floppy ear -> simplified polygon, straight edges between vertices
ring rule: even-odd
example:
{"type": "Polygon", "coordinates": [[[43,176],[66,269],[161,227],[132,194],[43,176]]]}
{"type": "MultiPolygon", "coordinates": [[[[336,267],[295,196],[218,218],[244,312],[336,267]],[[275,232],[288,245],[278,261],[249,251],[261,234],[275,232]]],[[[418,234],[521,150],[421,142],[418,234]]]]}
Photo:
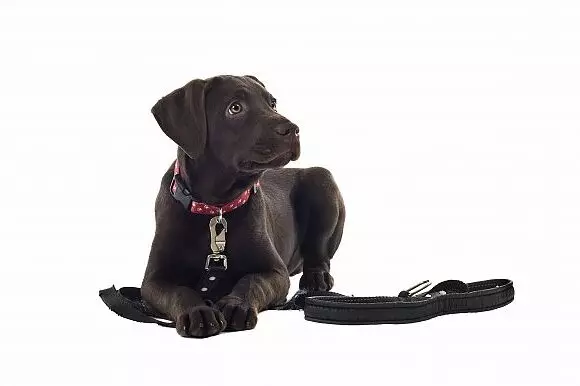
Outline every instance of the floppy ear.
{"type": "Polygon", "coordinates": [[[206,143],[207,129],[205,107],[206,80],[196,79],[159,100],[153,107],[151,111],[163,132],[177,144],[191,158],[195,158],[202,154],[206,143]]]}
{"type": "Polygon", "coordinates": [[[250,75],[246,75],[244,76],[253,80],[259,84],[263,87],[265,88],[265,86],[259,79],[254,76],[250,75]]]}

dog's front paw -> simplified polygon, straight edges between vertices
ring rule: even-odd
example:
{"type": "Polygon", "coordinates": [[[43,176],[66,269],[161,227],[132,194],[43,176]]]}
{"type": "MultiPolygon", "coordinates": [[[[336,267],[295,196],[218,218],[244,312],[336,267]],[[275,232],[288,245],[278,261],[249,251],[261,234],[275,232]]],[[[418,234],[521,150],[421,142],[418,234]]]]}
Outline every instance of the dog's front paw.
{"type": "Polygon", "coordinates": [[[233,331],[252,329],[257,325],[257,309],[242,299],[234,296],[226,296],[217,302],[215,306],[221,311],[224,316],[227,323],[227,329],[233,331]]]}
{"type": "Polygon", "coordinates": [[[180,336],[191,337],[203,338],[218,334],[226,328],[226,321],[222,313],[217,309],[204,305],[202,306],[197,306],[179,316],[176,321],[176,329],[180,336]]]}
{"type": "Polygon", "coordinates": [[[299,282],[299,288],[304,289],[310,291],[328,291],[332,288],[334,284],[334,280],[328,271],[320,270],[305,270],[299,282]]]}

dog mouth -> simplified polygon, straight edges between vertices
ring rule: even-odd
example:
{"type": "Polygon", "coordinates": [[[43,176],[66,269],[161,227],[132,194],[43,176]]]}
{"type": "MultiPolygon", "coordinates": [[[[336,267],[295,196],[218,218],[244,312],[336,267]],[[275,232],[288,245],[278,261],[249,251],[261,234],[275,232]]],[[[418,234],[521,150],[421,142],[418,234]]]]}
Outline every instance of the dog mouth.
{"type": "Polygon", "coordinates": [[[240,166],[244,169],[249,170],[257,170],[274,168],[278,168],[286,165],[292,160],[296,160],[296,154],[292,151],[287,151],[283,153],[270,158],[265,160],[249,160],[241,162],[240,166]]]}
{"type": "Polygon", "coordinates": [[[296,161],[300,155],[300,144],[298,136],[292,139],[292,140],[287,148],[283,149],[276,149],[279,150],[274,152],[271,145],[258,145],[253,148],[250,156],[246,160],[242,161],[239,165],[242,170],[251,172],[283,167],[291,161],[296,161]]]}

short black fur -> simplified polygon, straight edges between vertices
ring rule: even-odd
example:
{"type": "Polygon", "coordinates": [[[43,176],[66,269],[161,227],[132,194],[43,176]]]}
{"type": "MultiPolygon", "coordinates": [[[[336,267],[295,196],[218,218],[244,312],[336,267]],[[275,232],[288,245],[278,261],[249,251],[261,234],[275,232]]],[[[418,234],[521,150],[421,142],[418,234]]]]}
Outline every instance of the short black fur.
{"type": "Polygon", "coordinates": [[[175,322],[178,333],[183,336],[207,337],[225,330],[241,330],[255,328],[258,312],[285,301],[290,285],[289,277],[303,271],[299,287],[311,290],[331,290],[334,281],[329,272],[330,262],[341,240],[345,214],[342,197],[330,171],[319,167],[300,169],[282,167],[300,156],[298,127],[275,110],[275,100],[260,81],[251,76],[219,76],[204,80],[194,80],[163,98],[152,108],[152,112],[163,131],[179,146],[177,156],[180,166],[180,173],[196,201],[218,204],[230,201],[259,180],[261,186],[246,204],[225,215],[228,222],[227,244],[228,266],[227,274],[211,294],[203,296],[192,288],[202,275],[209,250],[208,216],[189,213],[171,196],[169,188],[172,179],[174,163],[170,166],[162,179],[155,206],[156,230],[141,290],[143,298],[159,311],[175,322]]]}

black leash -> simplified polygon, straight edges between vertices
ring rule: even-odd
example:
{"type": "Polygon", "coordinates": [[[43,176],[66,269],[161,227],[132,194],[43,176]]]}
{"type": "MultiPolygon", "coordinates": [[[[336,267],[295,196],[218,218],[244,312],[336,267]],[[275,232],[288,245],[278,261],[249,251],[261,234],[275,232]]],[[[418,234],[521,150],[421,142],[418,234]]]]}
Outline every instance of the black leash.
{"type": "MultiPolygon", "coordinates": [[[[401,291],[397,297],[380,296],[374,297],[362,297],[346,296],[338,293],[321,291],[311,292],[300,290],[286,303],[270,308],[280,310],[304,310],[305,319],[314,322],[337,324],[397,324],[418,322],[448,314],[487,311],[502,307],[513,301],[514,297],[513,281],[506,279],[493,279],[479,282],[466,283],[456,280],[443,281],[426,292],[422,292],[428,282],[423,282],[405,291],[401,291]]],[[[153,323],[166,327],[175,327],[174,322],[168,321],[167,317],[155,311],[142,300],[139,287],[125,287],[118,289],[112,287],[99,291],[99,296],[108,307],[119,316],[138,322],[153,323]]]]}
{"type": "Polygon", "coordinates": [[[338,324],[398,324],[419,322],[442,315],[457,313],[478,312],[491,310],[502,307],[513,301],[514,297],[514,289],[512,280],[502,279],[496,279],[470,283],[466,283],[456,280],[450,280],[439,283],[429,291],[419,295],[410,294],[409,291],[403,291],[396,297],[351,297],[339,295],[306,296],[304,306],[305,319],[316,322],[338,324]]]}
{"type": "Polygon", "coordinates": [[[168,327],[175,327],[175,323],[169,320],[163,315],[157,312],[151,307],[150,307],[141,299],[140,288],[132,287],[123,287],[117,290],[114,285],[109,288],[105,289],[99,291],[99,295],[102,300],[108,307],[112,311],[124,318],[138,322],[147,323],[155,323],[161,326],[168,327]]]}
{"type": "MultiPolygon", "coordinates": [[[[491,280],[469,283],[453,280],[441,282],[427,292],[421,292],[430,286],[430,281],[424,281],[394,297],[381,296],[377,297],[361,297],[347,296],[331,292],[309,292],[301,290],[285,303],[271,308],[281,310],[304,310],[305,320],[324,323],[349,324],[409,323],[422,321],[445,314],[486,311],[505,306],[514,299],[514,290],[512,281],[505,279],[491,280]]],[[[195,288],[208,302],[224,295],[213,291],[224,276],[228,266],[228,258],[225,252],[227,227],[227,222],[223,214],[236,208],[248,201],[252,189],[246,190],[238,199],[219,207],[194,201],[179,173],[179,165],[176,160],[174,167],[174,177],[169,189],[173,197],[182,204],[187,211],[198,214],[215,215],[209,222],[211,254],[207,256],[204,273],[195,288]]],[[[113,286],[98,292],[99,296],[110,309],[120,316],[137,322],[152,323],[167,327],[174,327],[175,323],[146,304],[141,297],[140,289],[135,287],[123,287],[118,290],[113,286]]],[[[260,184],[256,183],[253,188],[254,193],[260,184]]]]}

